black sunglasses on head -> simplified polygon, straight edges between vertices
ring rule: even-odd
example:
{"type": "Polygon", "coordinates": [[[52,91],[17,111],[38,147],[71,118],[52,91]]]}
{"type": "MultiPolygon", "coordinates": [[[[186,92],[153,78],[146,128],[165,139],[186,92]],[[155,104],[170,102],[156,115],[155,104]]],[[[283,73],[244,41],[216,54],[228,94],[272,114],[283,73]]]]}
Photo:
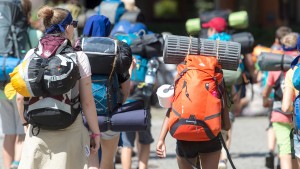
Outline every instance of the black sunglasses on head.
{"type": "Polygon", "coordinates": [[[73,20],[70,25],[71,25],[75,28],[77,28],[78,24],[78,21],[74,20],[73,20]]]}

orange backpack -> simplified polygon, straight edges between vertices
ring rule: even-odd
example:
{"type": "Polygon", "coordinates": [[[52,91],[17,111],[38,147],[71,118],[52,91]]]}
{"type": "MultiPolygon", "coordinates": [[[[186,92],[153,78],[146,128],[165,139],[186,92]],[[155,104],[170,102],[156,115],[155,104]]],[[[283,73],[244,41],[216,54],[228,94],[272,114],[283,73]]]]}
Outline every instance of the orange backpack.
{"type": "Polygon", "coordinates": [[[179,140],[192,141],[207,141],[217,137],[221,130],[221,116],[223,108],[223,99],[220,86],[223,82],[223,76],[221,67],[218,63],[216,57],[203,56],[199,55],[188,55],[185,59],[185,63],[177,65],[177,70],[178,74],[175,80],[175,86],[174,88],[175,92],[172,104],[172,109],[170,113],[168,126],[170,134],[175,138],[179,140]]]}

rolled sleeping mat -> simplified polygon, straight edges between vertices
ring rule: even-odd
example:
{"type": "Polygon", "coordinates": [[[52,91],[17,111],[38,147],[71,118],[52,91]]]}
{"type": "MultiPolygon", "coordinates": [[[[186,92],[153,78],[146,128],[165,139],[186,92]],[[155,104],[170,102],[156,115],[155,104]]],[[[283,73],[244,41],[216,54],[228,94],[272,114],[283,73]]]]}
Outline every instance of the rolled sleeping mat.
{"type": "Polygon", "coordinates": [[[211,40],[199,38],[195,38],[184,36],[167,35],[165,39],[165,44],[163,52],[163,57],[164,63],[169,64],[178,64],[184,61],[187,54],[198,55],[206,56],[217,57],[219,62],[223,69],[232,70],[237,70],[239,64],[241,49],[241,45],[236,42],[211,40]]]}
{"type": "Polygon", "coordinates": [[[290,67],[291,64],[295,57],[291,56],[292,55],[274,53],[268,52],[262,52],[258,57],[258,64],[261,70],[264,71],[281,71],[279,70],[287,71],[290,67]]]}
{"type": "Polygon", "coordinates": [[[247,11],[240,11],[231,13],[230,14],[228,18],[228,22],[230,27],[237,29],[244,29],[248,27],[248,15],[247,11]]]}
{"type": "Polygon", "coordinates": [[[115,113],[111,116],[111,128],[109,128],[113,131],[145,131],[147,128],[149,123],[148,114],[147,110],[143,109],[138,109],[140,110],[135,110],[123,112],[119,112],[115,113]]]}
{"type": "Polygon", "coordinates": [[[254,38],[252,34],[248,32],[239,32],[241,33],[236,33],[231,36],[231,41],[240,43],[241,45],[241,52],[242,54],[251,53],[253,50],[254,42],[254,38]]]}
{"type": "Polygon", "coordinates": [[[195,35],[199,34],[199,33],[201,29],[201,25],[200,18],[192,18],[194,19],[189,19],[186,21],[186,25],[185,23],[187,33],[191,35],[195,35]]]}
{"type": "MultiPolygon", "coordinates": [[[[107,116],[99,116],[98,114],[97,119],[98,117],[98,123],[100,131],[103,132],[108,131],[110,127],[110,123],[109,119],[111,119],[107,116]]],[[[82,118],[83,116],[83,122],[85,126],[85,127],[89,128],[87,121],[85,116],[83,114],[82,118]]]]}
{"type": "Polygon", "coordinates": [[[247,11],[242,11],[232,12],[229,10],[214,10],[212,11],[207,11],[200,13],[200,15],[199,17],[201,21],[201,23],[206,23],[210,21],[212,19],[216,17],[220,17],[224,18],[227,22],[229,27],[236,29],[244,29],[248,27],[249,20],[247,11]]]}

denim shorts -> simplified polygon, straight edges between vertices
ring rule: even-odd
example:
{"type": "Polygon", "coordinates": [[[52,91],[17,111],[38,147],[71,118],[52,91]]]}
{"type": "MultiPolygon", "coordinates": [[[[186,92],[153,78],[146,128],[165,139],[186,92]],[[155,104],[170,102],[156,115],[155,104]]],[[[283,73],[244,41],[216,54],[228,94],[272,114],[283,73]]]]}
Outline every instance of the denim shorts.
{"type": "Polygon", "coordinates": [[[139,143],[142,144],[150,144],[154,142],[154,140],[151,133],[151,128],[149,127],[144,131],[134,132],[122,132],[121,136],[123,144],[123,147],[127,147],[132,148],[134,147],[135,137],[136,139],[136,135],[138,132],[139,143]]]}
{"type": "Polygon", "coordinates": [[[295,133],[293,138],[294,140],[294,144],[295,156],[299,158],[300,158],[300,137],[296,134],[295,133]]]}

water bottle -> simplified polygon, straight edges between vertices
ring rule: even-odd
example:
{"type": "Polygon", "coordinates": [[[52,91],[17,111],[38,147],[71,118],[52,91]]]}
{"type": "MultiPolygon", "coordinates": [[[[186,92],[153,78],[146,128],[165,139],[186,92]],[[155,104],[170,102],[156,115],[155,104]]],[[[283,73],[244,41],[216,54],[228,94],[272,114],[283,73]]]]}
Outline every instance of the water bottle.
{"type": "Polygon", "coordinates": [[[143,89],[143,94],[146,96],[151,96],[152,94],[153,87],[155,83],[156,75],[157,70],[159,66],[159,62],[155,58],[151,58],[148,62],[147,67],[148,67],[145,78],[145,85],[143,89]]]}

